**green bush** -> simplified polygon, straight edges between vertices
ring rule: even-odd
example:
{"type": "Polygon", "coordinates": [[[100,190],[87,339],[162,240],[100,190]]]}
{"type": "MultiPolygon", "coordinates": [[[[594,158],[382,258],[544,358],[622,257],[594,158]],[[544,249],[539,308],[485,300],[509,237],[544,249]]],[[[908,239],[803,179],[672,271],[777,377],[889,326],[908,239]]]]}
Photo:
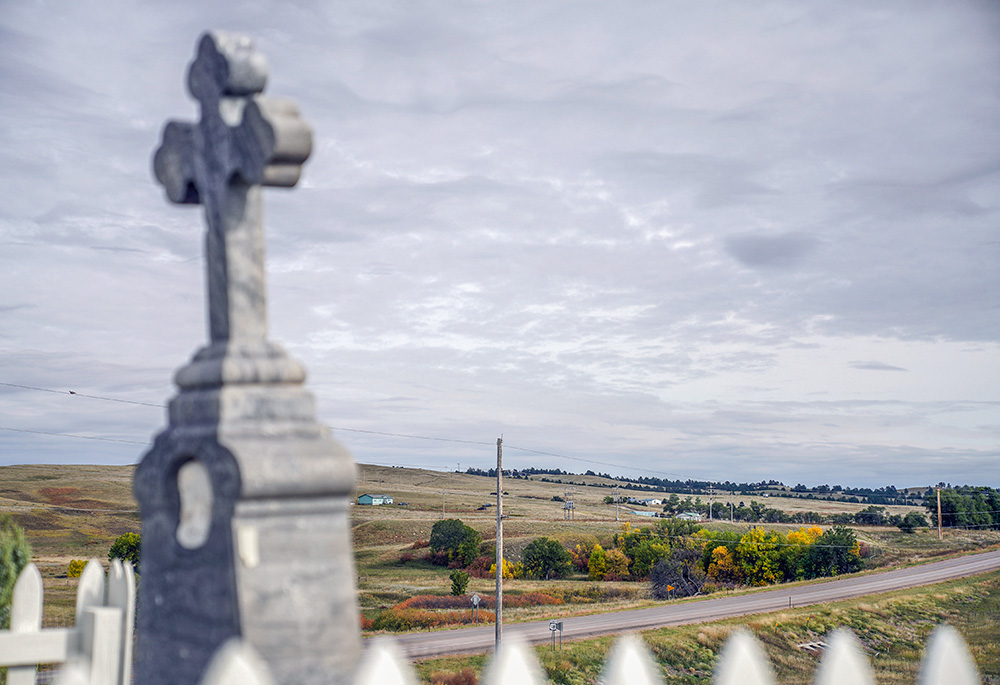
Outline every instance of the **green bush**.
{"type": "Polygon", "coordinates": [[[543,537],[531,541],[525,548],[522,554],[522,561],[526,575],[541,579],[557,578],[567,574],[571,571],[570,554],[558,541],[543,537]]]}
{"type": "Polygon", "coordinates": [[[464,571],[457,569],[450,574],[450,578],[452,583],[451,588],[451,594],[454,596],[459,596],[464,595],[468,586],[470,579],[470,575],[464,571]]]}
{"type": "Polygon", "coordinates": [[[108,560],[112,562],[115,558],[130,561],[134,570],[138,574],[141,554],[141,536],[136,533],[125,533],[117,538],[109,550],[108,556],[108,560]]]}
{"type": "Polygon", "coordinates": [[[909,533],[914,533],[916,528],[923,528],[928,527],[928,522],[925,516],[916,512],[909,512],[897,524],[898,528],[904,532],[909,533]]]}
{"type": "Polygon", "coordinates": [[[852,573],[861,570],[863,565],[860,555],[860,546],[853,530],[842,526],[838,526],[826,531],[810,546],[805,559],[805,577],[809,578],[838,575],[844,573],[852,573]]]}
{"type": "Polygon", "coordinates": [[[478,532],[458,519],[445,519],[435,523],[432,528],[429,544],[432,554],[431,560],[435,563],[446,565],[456,560],[464,565],[471,564],[479,554],[479,547],[482,541],[478,532]]]}
{"type": "Polygon", "coordinates": [[[19,526],[11,515],[7,513],[0,515],[0,629],[7,629],[9,624],[10,605],[12,600],[13,589],[19,575],[25,566],[30,562],[31,554],[31,548],[25,537],[23,529],[19,526]]]}

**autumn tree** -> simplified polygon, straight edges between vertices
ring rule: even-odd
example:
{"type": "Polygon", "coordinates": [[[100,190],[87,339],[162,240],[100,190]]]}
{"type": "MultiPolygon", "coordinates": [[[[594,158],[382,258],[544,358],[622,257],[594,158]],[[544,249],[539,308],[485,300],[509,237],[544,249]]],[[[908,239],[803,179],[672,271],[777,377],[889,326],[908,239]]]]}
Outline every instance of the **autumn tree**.
{"type": "Polygon", "coordinates": [[[597,537],[589,536],[573,547],[570,551],[572,565],[580,571],[588,572],[590,555],[597,544],[597,537]]]}
{"type": "Polygon", "coordinates": [[[620,550],[616,548],[612,548],[606,552],[606,565],[605,580],[623,580],[627,578],[629,574],[629,568],[630,561],[626,555],[620,550]]]}
{"type": "Polygon", "coordinates": [[[599,544],[595,544],[589,556],[588,565],[588,576],[590,580],[604,580],[607,570],[607,555],[603,549],[599,544]]]}
{"type": "Polygon", "coordinates": [[[716,546],[711,553],[712,560],[708,567],[707,572],[708,577],[720,583],[736,584],[742,582],[743,578],[741,569],[734,556],[726,546],[716,546]]]}
{"type": "Polygon", "coordinates": [[[777,556],[777,536],[762,529],[756,528],[743,535],[737,547],[737,557],[745,580],[749,585],[762,586],[778,582],[780,573],[777,556]]]}

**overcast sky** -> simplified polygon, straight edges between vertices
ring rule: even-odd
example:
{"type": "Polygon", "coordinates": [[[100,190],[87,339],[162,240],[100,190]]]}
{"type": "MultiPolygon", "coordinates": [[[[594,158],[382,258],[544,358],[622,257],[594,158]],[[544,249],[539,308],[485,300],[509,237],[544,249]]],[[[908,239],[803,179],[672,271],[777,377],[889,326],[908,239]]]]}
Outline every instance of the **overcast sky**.
{"type": "Polygon", "coordinates": [[[165,120],[197,117],[184,78],[200,33],[217,28],[250,34],[272,64],[267,94],[293,98],[314,130],[315,146],[298,188],[266,190],[270,331],[307,366],[320,417],[361,462],[446,468],[489,467],[503,433],[505,467],[542,466],[677,478],[905,487],[942,482],[1000,485],[1000,5],[993,2],[381,2],[144,2],[137,0],[4,2],[0,31],[0,383],[0,463],[135,463],[166,421],[161,405],[173,394],[172,375],[206,339],[201,209],[170,205],[150,174],[150,160],[165,120]],[[387,436],[358,431],[442,438],[479,444],[387,436]]]}

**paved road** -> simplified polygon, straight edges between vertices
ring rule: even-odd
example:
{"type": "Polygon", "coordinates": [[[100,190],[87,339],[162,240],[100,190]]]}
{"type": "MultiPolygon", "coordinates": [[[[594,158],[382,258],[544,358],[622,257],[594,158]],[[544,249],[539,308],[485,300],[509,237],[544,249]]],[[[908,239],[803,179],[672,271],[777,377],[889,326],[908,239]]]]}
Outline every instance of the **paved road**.
{"type": "MultiPolygon", "coordinates": [[[[1000,569],[1000,551],[991,551],[897,570],[765,591],[739,596],[708,598],[699,601],[603,614],[563,618],[565,640],[668,626],[698,623],[725,618],[776,611],[792,606],[801,607],[924,585],[1000,569]]],[[[406,634],[395,637],[410,659],[453,654],[485,652],[493,648],[494,641],[494,626],[406,634]]],[[[504,625],[504,636],[516,634],[529,643],[544,643],[550,639],[548,620],[504,625]]]]}

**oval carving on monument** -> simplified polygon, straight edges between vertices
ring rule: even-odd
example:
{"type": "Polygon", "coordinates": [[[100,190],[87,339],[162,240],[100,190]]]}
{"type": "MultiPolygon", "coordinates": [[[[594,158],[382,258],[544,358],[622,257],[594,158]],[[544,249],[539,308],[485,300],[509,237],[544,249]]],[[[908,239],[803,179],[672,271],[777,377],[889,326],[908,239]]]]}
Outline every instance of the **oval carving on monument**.
{"type": "Polygon", "coordinates": [[[208,540],[212,520],[213,498],[211,478],[209,472],[202,462],[192,459],[181,466],[177,474],[177,485],[179,497],[179,519],[176,531],[176,539],[181,546],[187,549],[198,549],[208,540]]]}

